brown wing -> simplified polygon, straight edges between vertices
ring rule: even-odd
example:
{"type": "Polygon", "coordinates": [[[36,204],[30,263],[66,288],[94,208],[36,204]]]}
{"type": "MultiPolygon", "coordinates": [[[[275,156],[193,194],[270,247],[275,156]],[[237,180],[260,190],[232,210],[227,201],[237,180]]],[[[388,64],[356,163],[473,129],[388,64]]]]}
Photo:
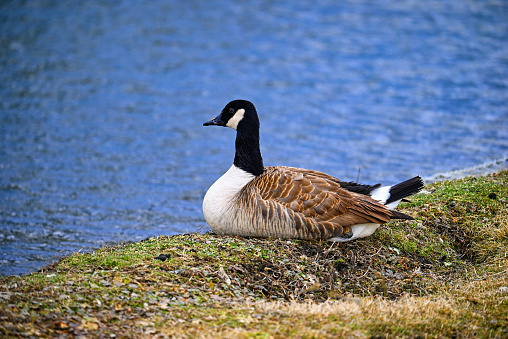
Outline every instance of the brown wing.
{"type": "Polygon", "coordinates": [[[264,216],[268,218],[277,218],[278,213],[284,211],[288,212],[294,221],[294,226],[301,238],[320,238],[325,239],[347,233],[352,225],[366,223],[384,223],[390,220],[391,212],[383,205],[367,196],[350,192],[340,187],[335,178],[329,176],[323,173],[287,167],[267,167],[264,173],[246,185],[245,190],[255,194],[257,202],[261,207],[264,216]]]}
{"type": "MultiPolygon", "coordinates": [[[[277,166],[276,168],[287,170],[292,171],[290,172],[300,173],[313,176],[314,177],[322,178],[323,179],[338,182],[342,181],[337,178],[321,172],[310,170],[308,170],[300,168],[283,166],[277,166]]],[[[266,167],[269,168],[271,167],[266,167]]]]}

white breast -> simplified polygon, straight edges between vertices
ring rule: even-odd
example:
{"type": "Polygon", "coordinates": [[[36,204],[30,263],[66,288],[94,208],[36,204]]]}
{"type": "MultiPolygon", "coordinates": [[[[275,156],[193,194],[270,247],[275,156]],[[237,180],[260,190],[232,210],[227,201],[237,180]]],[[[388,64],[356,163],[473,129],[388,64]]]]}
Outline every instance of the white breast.
{"type": "Polygon", "coordinates": [[[229,224],[229,219],[233,214],[234,211],[230,210],[235,201],[234,200],[238,192],[249,182],[256,177],[255,176],[233,165],[232,165],[230,169],[222,176],[210,187],[205,196],[203,202],[203,211],[205,219],[214,232],[221,234],[228,233],[226,229],[229,224]]]}

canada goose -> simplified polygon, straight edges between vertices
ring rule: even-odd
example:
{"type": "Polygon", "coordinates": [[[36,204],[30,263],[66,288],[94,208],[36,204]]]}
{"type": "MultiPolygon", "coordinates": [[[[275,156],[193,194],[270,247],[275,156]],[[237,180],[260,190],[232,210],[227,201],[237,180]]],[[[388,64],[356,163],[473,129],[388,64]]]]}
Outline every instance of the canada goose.
{"type": "Polygon", "coordinates": [[[234,100],[227,104],[218,116],[202,125],[206,126],[213,125],[229,127],[237,131],[235,146],[236,150],[234,161],[230,169],[209,188],[203,200],[203,210],[206,221],[215,233],[220,234],[259,237],[309,239],[324,239],[343,242],[370,235],[381,225],[393,219],[413,220],[410,216],[393,210],[402,199],[418,192],[424,185],[423,180],[418,176],[393,186],[365,185],[344,181],[317,171],[281,166],[264,167],[259,145],[259,131],[260,125],[256,109],[251,102],[244,100],[234,100]]]}

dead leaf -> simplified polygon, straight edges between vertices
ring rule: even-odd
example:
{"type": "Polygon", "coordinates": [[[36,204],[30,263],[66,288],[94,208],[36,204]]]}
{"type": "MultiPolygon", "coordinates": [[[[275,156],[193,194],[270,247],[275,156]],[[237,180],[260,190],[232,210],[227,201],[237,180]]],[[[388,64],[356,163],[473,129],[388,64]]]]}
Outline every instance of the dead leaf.
{"type": "Polygon", "coordinates": [[[98,329],[98,325],[95,318],[90,318],[90,320],[83,319],[81,325],[79,326],[81,330],[82,329],[92,330],[96,330],[98,329]]]}
{"type": "Polygon", "coordinates": [[[113,284],[117,287],[119,287],[123,285],[123,281],[121,277],[117,276],[115,276],[113,280],[113,284]]]}
{"type": "Polygon", "coordinates": [[[53,327],[61,329],[66,329],[70,327],[65,323],[61,321],[56,321],[58,322],[55,322],[53,327]]]}
{"type": "Polygon", "coordinates": [[[169,308],[168,305],[170,301],[168,298],[162,298],[160,302],[158,303],[158,307],[165,310],[169,308]]]}

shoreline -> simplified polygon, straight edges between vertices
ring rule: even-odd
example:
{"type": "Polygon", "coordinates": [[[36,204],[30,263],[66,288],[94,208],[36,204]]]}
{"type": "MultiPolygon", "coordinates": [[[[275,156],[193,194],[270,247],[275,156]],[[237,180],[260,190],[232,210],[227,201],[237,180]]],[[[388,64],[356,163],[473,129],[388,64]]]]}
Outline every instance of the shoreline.
{"type": "MultiPolygon", "coordinates": [[[[445,172],[439,172],[431,176],[428,176],[423,178],[426,184],[428,184],[446,180],[461,179],[469,176],[473,176],[475,177],[489,175],[494,173],[508,170],[508,156],[504,156],[481,164],[457,170],[445,172]]],[[[31,268],[26,272],[18,274],[14,273],[9,275],[4,275],[0,274],[0,278],[12,276],[21,276],[34,273],[46,266],[51,265],[53,262],[58,261],[61,256],[60,254],[56,253],[52,256],[45,257],[46,264],[42,265],[37,268],[31,268]]],[[[122,242],[108,242],[99,246],[112,246],[132,243],[133,241],[126,241],[122,242]]],[[[92,251],[101,247],[94,247],[85,251],[92,251]]],[[[72,253],[72,250],[62,250],[63,252],[72,253]]]]}
{"type": "Polygon", "coordinates": [[[440,172],[428,177],[424,178],[425,183],[431,183],[448,180],[458,179],[462,179],[468,176],[472,176],[475,177],[488,175],[508,170],[508,156],[505,156],[473,166],[451,171],[444,172],[440,172]]]}
{"type": "Polygon", "coordinates": [[[244,238],[195,233],[151,238],[141,242],[105,247],[86,253],[75,253],[32,274],[0,278],[0,333],[5,337],[33,336],[142,337],[185,337],[283,338],[292,336],[333,338],[343,336],[365,337],[382,336],[413,337],[427,335],[431,337],[504,337],[508,334],[508,217],[508,172],[434,183],[399,209],[415,217],[416,221],[396,221],[383,226],[371,237],[341,244],[316,241],[244,238]]]}

